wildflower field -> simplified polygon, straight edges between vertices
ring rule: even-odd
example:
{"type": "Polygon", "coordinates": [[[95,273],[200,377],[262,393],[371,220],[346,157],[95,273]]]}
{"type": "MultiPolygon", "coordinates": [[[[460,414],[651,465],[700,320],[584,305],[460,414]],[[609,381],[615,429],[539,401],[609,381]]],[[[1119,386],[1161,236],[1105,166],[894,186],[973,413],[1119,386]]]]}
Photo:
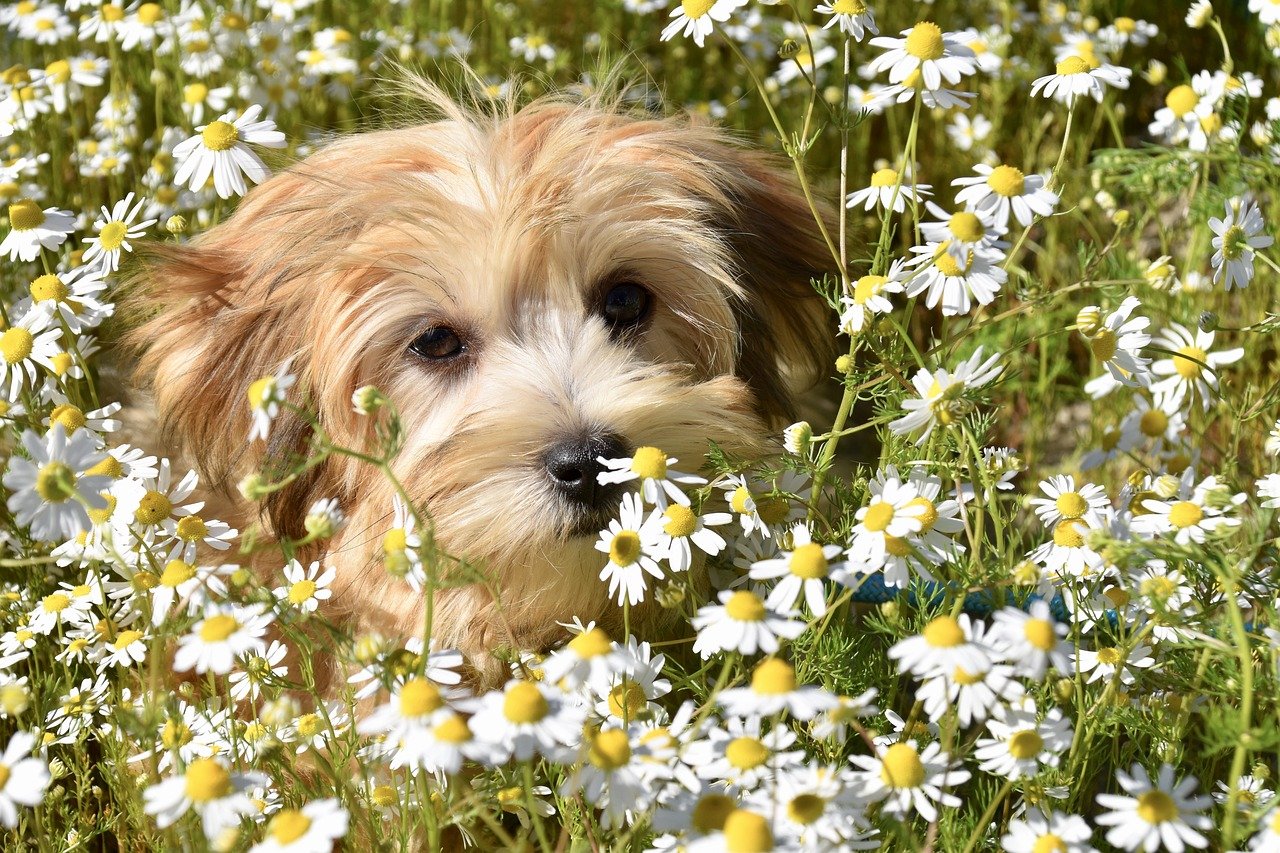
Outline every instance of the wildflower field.
{"type": "MultiPolygon", "coordinates": [[[[1280,502],[1280,246],[1280,1],[958,2],[695,0],[341,3],[325,0],[7,1],[0,5],[0,404],[4,498],[0,518],[0,850],[26,850],[775,850],[1089,851],[1280,850],[1280,569],[1275,518],[1280,502]],[[357,635],[332,619],[334,569],[293,556],[334,536],[349,509],[326,499],[309,508],[297,540],[219,520],[197,475],[124,429],[121,337],[142,309],[119,310],[145,244],[185,243],[232,214],[241,195],[341,133],[396,124],[406,68],[479,106],[612,88],[624,110],[699,113],[785,158],[810,201],[831,271],[812,284],[830,305],[829,330],[840,354],[771,459],[675,458],[644,446],[600,475],[629,489],[615,520],[599,534],[600,579],[624,610],[653,600],[681,617],[671,636],[621,637],[576,621],[563,649],[505,651],[511,680],[494,690],[474,690],[461,654],[427,638],[357,635]],[[343,689],[318,689],[315,660],[336,657],[343,689]]],[[[385,570],[428,606],[456,564],[432,544],[431,508],[404,494],[376,536],[385,570]]],[[[337,447],[320,436],[296,471],[251,473],[239,488],[254,501],[330,455],[353,456],[389,475],[404,431],[393,399],[364,386],[351,403],[387,439],[380,447],[337,447]]],[[[249,443],[265,439],[281,411],[307,412],[288,363],[243,390],[249,443]]]]}

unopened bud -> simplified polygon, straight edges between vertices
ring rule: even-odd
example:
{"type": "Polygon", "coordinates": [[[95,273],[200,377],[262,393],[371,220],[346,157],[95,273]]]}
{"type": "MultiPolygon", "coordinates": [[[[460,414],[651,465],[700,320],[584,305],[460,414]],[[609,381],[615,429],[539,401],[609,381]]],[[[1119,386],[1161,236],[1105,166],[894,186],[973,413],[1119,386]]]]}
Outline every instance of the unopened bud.
{"type": "Polygon", "coordinates": [[[374,385],[366,385],[357,389],[352,396],[352,404],[355,412],[362,415],[369,415],[375,413],[386,404],[387,398],[374,385]]]}
{"type": "Polygon", "coordinates": [[[786,428],[783,436],[785,449],[789,452],[798,456],[803,456],[807,455],[813,436],[812,426],[807,421],[800,421],[786,428]]]}
{"type": "Polygon", "coordinates": [[[166,219],[165,228],[171,234],[178,234],[185,233],[188,227],[188,221],[183,215],[175,214],[166,219]]]}
{"type": "Polygon", "coordinates": [[[1076,318],[1076,327],[1079,332],[1086,337],[1093,337],[1103,326],[1103,317],[1101,308],[1097,306],[1089,306],[1079,311],[1076,318]]]}
{"type": "Polygon", "coordinates": [[[1201,331],[1208,332],[1213,332],[1217,330],[1219,326],[1220,318],[1215,312],[1209,311],[1203,311],[1199,318],[1199,327],[1201,331]]]}
{"type": "Polygon", "coordinates": [[[801,49],[799,44],[795,39],[789,38],[785,38],[778,47],[777,52],[778,56],[784,60],[789,60],[799,55],[801,49]]]}
{"type": "Polygon", "coordinates": [[[846,354],[840,356],[836,359],[835,366],[838,373],[842,375],[846,375],[851,372],[854,363],[851,356],[846,354]]]}

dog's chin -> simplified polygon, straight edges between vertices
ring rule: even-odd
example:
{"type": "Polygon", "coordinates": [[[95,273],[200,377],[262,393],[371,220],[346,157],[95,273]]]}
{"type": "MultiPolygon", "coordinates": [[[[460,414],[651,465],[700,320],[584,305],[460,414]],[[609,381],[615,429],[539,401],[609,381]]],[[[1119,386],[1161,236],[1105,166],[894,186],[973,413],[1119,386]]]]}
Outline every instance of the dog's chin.
{"type": "Polygon", "coordinates": [[[616,507],[612,508],[599,507],[601,508],[585,508],[573,510],[565,529],[565,535],[566,539],[589,538],[594,539],[598,537],[600,532],[608,527],[610,521],[616,517],[617,513],[616,507]]]}

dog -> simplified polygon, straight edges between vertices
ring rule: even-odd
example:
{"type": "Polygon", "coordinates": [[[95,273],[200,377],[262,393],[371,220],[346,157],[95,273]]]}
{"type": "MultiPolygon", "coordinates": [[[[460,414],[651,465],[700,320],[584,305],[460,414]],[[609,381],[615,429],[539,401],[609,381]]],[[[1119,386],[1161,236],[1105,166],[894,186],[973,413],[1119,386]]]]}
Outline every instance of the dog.
{"type": "MultiPolygon", "coordinates": [[[[306,418],[282,411],[266,441],[250,442],[246,388],[287,361],[298,380],[289,399],[307,405],[335,444],[360,449],[373,445],[375,420],[353,411],[352,392],[371,383],[393,403],[405,430],[393,473],[429,517],[434,544],[482,571],[490,583],[445,584],[433,596],[433,643],[465,653],[478,686],[501,684],[508,671],[498,649],[544,649],[566,638],[561,620],[595,620],[619,637],[622,610],[607,596],[594,539],[617,509],[619,492],[598,483],[599,459],[625,457],[641,446],[658,447],[690,471],[701,465],[711,439],[729,453],[748,457],[766,452],[793,411],[794,393],[825,372],[833,354],[829,307],[810,282],[836,266],[788,164],[695,117],[636,114],[615,97],[553,97],[490,109],[457,100],[420,78],[409,85],[429,110],[430,120],[342,137],[251,190],[230,218],[187,243],[148,246],[132,301],[149,313],[127,336],[138,351],[136,382],[151,394],[164,439],[227,496],[242,530],[259,513],[270,536],[300,538],[305,509],[319,498],[337,498],[349,518],[339,534],[303,555],[337,568],[327,616],[360,631],[407,638],[423,633],[425,599],[384,569],[379,545],[390,522],[394,486],[376,467],[334,454],[257,505],[233,497],[240,477],[307,450],[312,430],[306,418]]],[[[630,613],[633,631],[661,631],[662,609],[648,602],[630,613]]]]}

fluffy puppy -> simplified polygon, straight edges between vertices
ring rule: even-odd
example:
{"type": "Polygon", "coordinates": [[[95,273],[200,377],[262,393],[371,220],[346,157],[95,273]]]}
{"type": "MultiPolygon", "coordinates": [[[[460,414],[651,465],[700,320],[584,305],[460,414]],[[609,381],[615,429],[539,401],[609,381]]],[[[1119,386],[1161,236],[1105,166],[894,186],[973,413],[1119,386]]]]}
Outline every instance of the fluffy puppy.
{"type": "MultiPolygon", "coordinates": [[[[304,401],[336,443],[358,449],[373,445],[373,420],[352,411],[353,390],[373,383],[395,403],[406,431],[394,472],[430,517],[436,545],[483,571],[490,583],[450,583],[434,597],[433,642],[467,654],[482,685],[504,679],[496,647],[543,648],[564,638],[556,622],[575,616],[617,627],[621,612],[607,597],[593,540],[616,509],[619,491],[596,485],[597,456],[619,457],[652,445],[696,469],[712,439],[732,453],[758,454],[791,409],[790,389],[807,382],[831,361],[826,307],[809,283],[832,265],[807,205],[782,164],[693,119],[630,115],[614,101],[550,99],[492,110],[460,106],[426,81],[413,84],[435,120],[342,138],[252,190],[232,217],[189,243],[150,246],[136,302],[152,313],[130,336],[141,351],[137,377],[152,394],[165,439],[229,495],[240,476],[306,450],[312,431],[304,419],[284,413],[272,427],[270,441],[250,443],[246,388],[288,360],[298,380],[293,399],[304,401]]],[[[424,599],[383,569],[379,544],[390,523],[393,490],[385,477],[361,462],[335,455],[265,501],[266,526],[277,536],[298,537],[305,509],[317,498],[337,497],[349,517],[346,527],[314,555],[337,568],[330,618],[350,620],[353,629],[407,637],[422,632],[424,599]]],[[[658,619],[641,607],[632,624],[658,619]]]]}

